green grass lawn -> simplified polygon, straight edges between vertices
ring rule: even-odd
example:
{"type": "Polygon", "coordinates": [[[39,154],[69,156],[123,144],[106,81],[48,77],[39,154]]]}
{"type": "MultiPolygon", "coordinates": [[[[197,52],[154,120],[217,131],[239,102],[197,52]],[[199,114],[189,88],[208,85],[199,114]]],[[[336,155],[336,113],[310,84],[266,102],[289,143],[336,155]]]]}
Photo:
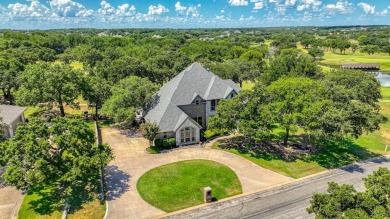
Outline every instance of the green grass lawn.
{"type": "Polygon", "coordinates": [[[382,100],[390,100],[390,87],[381,87],[382,100]]]}
{"type": "Polygon", "coordinates": [[[381,65],[381,70],[386,71],[390,71],[390,57],[389,55],[384,53],[380,53],[369,55],[365,53],[361,53],[360,51],[357,51],[353,54],[351,50],[347,50],[346,54],[341,54],[337,52],[327,51],[325,51],[325,54],[321,63],[328,65],[335,66],[339,66],[344,63],[380,63],[381,65]]]}
{"type": "Polygon", "coordinates": [[[63,205],[63,201],[59,201],[56,196],[53,192],[53,186],[49,186],[44,188],[36,189],[30,189],[25,196],[21,205],[18,216],[19,219],[48,219],[61,218],[62,214],[61,210],[63,205]]]}
{"type": "Polygon", "coordinates": [[[167,212],[171,212],[198,205],[203,203],[203,188],[209,186],[213,189],[213,197],[217,200],[232,196],[237,195],[242,193],[242,188],[239,180],[236,174],[229,168],[216,162],[205,160],[188,160],[169,164],[158,167],[148,171],[137,181],[137,189],[142,198],[150,204],[167,212]]]}
{"type": "MultiPolygon", "coordinates": [[[[360,138],[347,140],[340,142],[328,142],[324,151],[316,155],[307,156],[302,159],[296,159],[291,161],[287,161],[270,154],[263,153],[261,154],[255,154],[244,151],[239,151],[235,149],[223,149],[219,148],[220,143],[216,142],[213,146],[214,149],[218,149],[230,152],[243,157],[255,163],[260,166],[290,177],[297,178],[303,177],[323,171],[327,169],[334,168],[349,164],[356,161],[386,154],[390,154],[389,150],[386,152],[384,151],[387,144],[390,144],[390,122],[386,119],[380,124],[381,130],[367,134],[363,134],[360,138]]],[[[381,112],[386,118],[390,118],[390,102],[380,102],[381,112]]],[[[382,88],[384,99],[390,99],[390,88],[382,88]]],[[[275,128],[273,132],[276,137],[278,135],[282,137],[283,129],[279,128],[275,128]]]]}
{"type": "MultiPolygon", "coordinates": [[[[55,188],[55,184],[47,187],[33,188],[29,189],[22,202],[18,215],[18,219],[54,219],[61,218],[64,204],[64,200],[60,198],[61,196],[55,188]]],[[[95,188],[88,187],[91,191],[76,192],[69,200],[69,210],[67,219],[99,219],[103,218],[106,210],[105,204],[100,202],[98,198],[98,187],[93,187],[95,188]]]]}

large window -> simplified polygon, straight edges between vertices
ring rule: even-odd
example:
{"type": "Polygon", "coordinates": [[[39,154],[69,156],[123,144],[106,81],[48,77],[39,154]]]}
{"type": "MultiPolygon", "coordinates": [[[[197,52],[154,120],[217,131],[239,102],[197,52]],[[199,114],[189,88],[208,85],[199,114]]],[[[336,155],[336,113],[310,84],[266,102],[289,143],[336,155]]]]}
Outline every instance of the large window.
{"type": "Polygon", "coordinates": [[[182,129],[181,128],[180,133],[181,143],[194,142],[196,138],[196,129],[192,127],[186,127],[182,129]]]}
{"type": "Polygon", "coordinates": [[[211,111],[215,111],[216,109],[217,104],[218,106],[218,100],[211,100],[211,111]]]}

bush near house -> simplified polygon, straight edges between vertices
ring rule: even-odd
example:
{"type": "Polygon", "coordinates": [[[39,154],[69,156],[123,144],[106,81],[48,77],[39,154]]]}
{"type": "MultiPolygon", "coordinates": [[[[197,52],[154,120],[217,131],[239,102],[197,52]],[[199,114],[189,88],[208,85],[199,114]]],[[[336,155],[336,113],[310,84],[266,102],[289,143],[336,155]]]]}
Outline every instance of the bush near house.
{"type": "Polygon", "coordinates": [[[176,139],[174,138],[168,138],[166,139],[155,139],[155,147],[164,148],[168,148],[177,146],[176,145],[176,139]]]}

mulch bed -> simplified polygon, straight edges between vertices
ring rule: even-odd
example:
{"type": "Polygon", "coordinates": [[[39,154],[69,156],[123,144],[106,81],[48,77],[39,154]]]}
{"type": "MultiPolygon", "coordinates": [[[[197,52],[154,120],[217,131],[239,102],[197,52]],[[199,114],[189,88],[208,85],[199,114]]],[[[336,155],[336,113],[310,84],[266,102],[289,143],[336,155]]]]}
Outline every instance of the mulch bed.
{"type": "Polygon", "coordinates": [[[289,143],[288,147],[284,146],[282,143],[273,141],[269,142],[263,142],[259,143],[249,139],[245,137],[239,136],[241,137],[236,137],[225,139],[219,140],[220,144],[219,147],[223,149],[235,149],[241,152],[250,153],[256,155],[267,154],[271,154],[275,156],[284,160],[289,160],[300,159],[305,156],[313,153],[312,147],[309,145],[305,148],[303,148],[302,144],[294,143],[289,143]]]}

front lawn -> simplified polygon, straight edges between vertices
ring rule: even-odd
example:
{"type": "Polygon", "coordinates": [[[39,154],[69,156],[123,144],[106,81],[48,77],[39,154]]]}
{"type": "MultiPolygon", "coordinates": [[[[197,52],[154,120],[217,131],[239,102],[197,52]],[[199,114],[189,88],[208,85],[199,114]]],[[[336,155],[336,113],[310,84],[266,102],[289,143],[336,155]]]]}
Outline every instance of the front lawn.
{"type": "MultiPolygon", "coordinates": [[[[62,217],[63,207],[65,202],[63,197],[59,190],[53,185],[42,187],[30,188],[24,198],[19,211],[18,216],[19,219],[59,219],[62,217]]],[[[97,177],[96,180],[96,186],[87,186],[86,190],[74,191],[73,195],[69,199],[68,205],[69,209],[67,217],[69,219],[100,219],[104,217],[106,209],[105,203],[101,203],[99,199],[99,182],[97,177]]]]}
{"type": "MultiPolygon", "coordinates": [[[[390,144],[390,124],[387,119],[390,118],[390,102],[380,102],[381,109],[381,113],[386,117],[380,125],[381,129],[373,133],[365,134],[357,139],[346,140],[341,142],[327,142],[325,149],[321,153],[314,155],[308,155],[301,159],[286,160],[269,153],[254,153],[249,151],[233,149],[232,148],[226,149],[219,148],[220,142],[214,143],[213,148],[230,152],[243,157],[263,167],[284,175],[295,178],[298,178],[310,175],[332,168],[338,167],[352,163],[356,161],[386,154],[390,154],[390,149],[385,153],[385,148],[387,144],[390,144]]],[[[283,130],[279,128],[275,128],[273,133],[282,137],[283,130]]],[[[295,139],[293,135],[291,139],[295,139]]]]}
{"type": "Polygon", "coordinates": [[[212,188],[213,196],[214,200],[219,200],[228,197],[240,194],[242,193],[242,188],[239,180],[236,174],[229,168],[223,165],[213,161],[203,160],[188,160],[169,164],[158,167],[148,171],[137,181],[137,189],[142,198],[147,202],[152,205],[167,212],[171,212],[186,208],[193,206],[199,205],[203,203],[203,188],[209,186],[212,188]]]}

